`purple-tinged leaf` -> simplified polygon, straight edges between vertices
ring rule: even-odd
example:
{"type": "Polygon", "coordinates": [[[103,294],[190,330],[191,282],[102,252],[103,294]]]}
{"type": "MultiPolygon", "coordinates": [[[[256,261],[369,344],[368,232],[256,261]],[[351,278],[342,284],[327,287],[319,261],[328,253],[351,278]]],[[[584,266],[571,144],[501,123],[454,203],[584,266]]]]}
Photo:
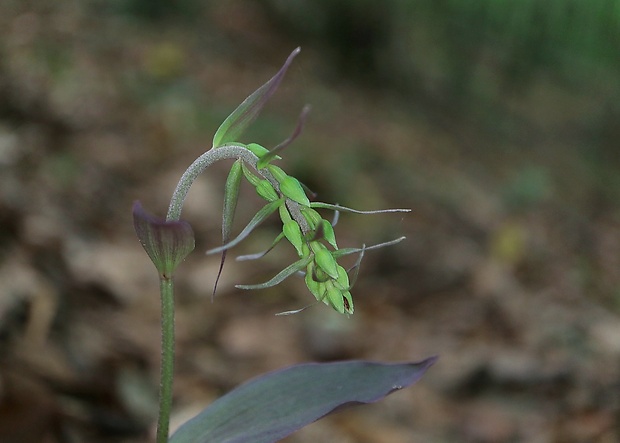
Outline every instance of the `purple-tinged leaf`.
{"type": "Polygon", "coordinates": [[[168,221],[156,217],[146,212],[139,201],[134,201],[133,208],[134,227],[140,242],[156,267],[161,276],[165,278],[171,278],[176,268],[194,248],[195,240],[193,231],[189,223],[182,221],[168,221]]]}
{"type": "MultiPolygon", "coordinates": [[[[233,163],[225,184],[225,191],[222,218],[222,244],[226,244],[229,240],[238,199],[242,173],[242,160],[239,159],[233,163]]],[[[227,250],[223,250],[221,254],[220,266],[216,277],[212,294],[212,302],[217,289],[217,286],[222,273],[227,254],[227,250]]]]}
{"type": "Polygon", "coordinates": [[[220,126],[214,135],[213,144],[213,149],[230,142],[235,142],[259,114],[265,104],[277,89],[293,59],[300,52],[300,48],[296,48],[289,56],[277,74],[244,100],[225,120],[220,126]]]}
{"type": "Polygon", "coordinates": [[[207,254],[214,254],[231,248],[235,246],[243,240],[261,223],[268,217],[277,210],[284,200],[280,199],[266,204],[263,208],[260,209],[237,237],[228,243],[219,247],[207,251],[207,254]]]}
{"type": "Polygon", "coordinates": [[[376,402],[393,392],[409,386],[418,381],[430,366],[436,361],[438,357],[432,357],[418,363],[394,363],[390,364],[364,361],[354,361],[330,363],[314,363],[299,365],[264,375],[240,386],[217,400],[197,416],[186,423],[171,437],[170,443],[274,443],[309,424],[344,407],[376,402]]]}

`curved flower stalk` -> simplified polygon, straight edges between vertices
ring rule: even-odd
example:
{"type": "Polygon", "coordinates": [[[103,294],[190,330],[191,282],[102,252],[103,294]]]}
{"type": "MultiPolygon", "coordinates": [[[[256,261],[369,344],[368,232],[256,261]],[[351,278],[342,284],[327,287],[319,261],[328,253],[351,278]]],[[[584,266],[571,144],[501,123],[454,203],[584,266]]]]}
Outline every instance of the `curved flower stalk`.
{"type": "MultiPolygon", "coordinates": [[[[234,160],[225,185],[224,203],[222,221],[222,245],[206,253],[222,253],[220,267],[213,291],[215,293],[228,250],[242,241],[267,218],[277,212],[282,222],[282,231],[269,249],[283,239],[287,240],[297,252],[298,260],[285,268],[269,281],[260,284],[236,286],[242,289],[259,289],[274,286],[290,276],[302,272],[307,287],[317,300],[330,306],[340,313],[347,315],[353,314],[354,306],[351,291],[364,252],[397,243],[405,237],[370,247],[339,249],[333,226],[340,211],[361,214],[372,214],[410,211],[406,209],[395,209],[372,211],[360,211],[337,205],[311,201],[304,186],[295,178],[273,163],[279,156],[301,133],[309,108],[305,107],[302,111],[295,129],[287,139],[271,150],[255,143],[244,144],[238,140],[276,90],[293,59],[300,52],[298,48],[293,51],[277,74],[248,97],[222,124],[215,133],[212,148],[197,158],[183,174],[173,194],[165,221],[146,214],[138,201],[134,205],[134,226],[139,239],[160,274],[162,306],[162,383],[160,393],[160,415],[158,423],[157,443],[165,443],[168,437],[168,425],[172,392],[172,378],[174,343],[174,322],[173,275],[175,269],[194,248],[194,234],[188,223],[180,220],[181,213],[187,192],[198,175],[215,162],[222,160],[234,160]],[[235,238],[231,239],[232,227],[242,179],[247,180],[266,203],[235,238]],[[337,261],[342,255],[359,254],[352,279],[337,261]],[[333,210],[336,215],[333,222],[323,218],[317,209],[333,210]]],[[[260,258],[264,253],[243,258],[260,258]]]]}

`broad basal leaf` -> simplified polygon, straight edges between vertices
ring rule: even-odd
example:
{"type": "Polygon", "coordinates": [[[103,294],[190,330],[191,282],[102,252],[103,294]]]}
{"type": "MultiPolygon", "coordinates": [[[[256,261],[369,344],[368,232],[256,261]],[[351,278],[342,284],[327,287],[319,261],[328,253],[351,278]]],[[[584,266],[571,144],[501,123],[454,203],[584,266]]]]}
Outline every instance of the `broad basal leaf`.
{"type": "Polygon", "coordinates": [[[267,374],[244,384],[217,400],[197,416],[186,423],[171,437],[170,443],[273,443],[287,436],[306,425],[347,406],[376,402],[391,393],[415,383],[435,361],[435,356],[418,363],[400,363],[390,364],[362,361],[303,364],[267,374]]]}

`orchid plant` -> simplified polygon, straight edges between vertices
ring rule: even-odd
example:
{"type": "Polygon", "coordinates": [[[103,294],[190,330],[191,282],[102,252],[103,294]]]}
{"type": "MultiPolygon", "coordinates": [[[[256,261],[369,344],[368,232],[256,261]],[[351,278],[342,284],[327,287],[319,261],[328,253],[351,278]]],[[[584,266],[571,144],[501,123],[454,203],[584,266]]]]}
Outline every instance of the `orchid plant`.
{"type": "MultiPolygon", "coordinates": [[[[222,221],[222,246],[209,250],[208,254],[221,253],[220,267],[213,289],[214,294],[225,262],[227,251],[242,241],[269,216],[277,212],[282,222],[282,231],[265,252],[239,257],[248,260],[262,257],[285,238],[296,251],[299,259],[262,284],[236,285],[241,289],[260,289],[275,286],[290,276],[301,274],[309,291],[317,299],[348,317],[355,312],[351,292],[364,252],[401,242],[404,237],[369,247],[353,248],[338,248],[334,228],[340,212],[367,214],[410,211],[406,209],[360,211],[337,205],[313,201],[315,196],[298,180],[274,164],[282,152],[301,133],[309,108],[304,108],[295,129],[289,138],[270,150],[256,143],[243,144],[239,139],[277,89],[294,58],[300,52],[298,48],[293,51],[277,74],[248,97],[221,125],[214,135],[212,148],[197,158],[183,174],[173,194],[166,218],[160,219],[146,212],[137,200],[133,206],[134,226],[139,240],[159,273],[161,302],[162,352],[159,410],[156,443],[204,443],[243,442],[264,443],[275,442],[304,426],[346,405],[374,402],[394,391],[415,383],[435,361],[436,356],[417,363],[382,363],[359,361],[298,365],[262,376],[239,387],[219,399],[169,437],[169,424],[172,405],[174,366],[174,271],[195,247],[194,233],[189,223],[180,219],[185,197],[196,177],[212,164],[222,160],[234,160],[226,181],[222,221]],[[240,184],[244,178],[255,188],[256,192],[266,203],[237,236],[231,239],[233,221],[238,200],[240,184]],[[356,264],[348,271],[338,263],[338,259],[349,254],[358,254],[356,264]],[[332,210],[335,215],[331,221],[324,218],[318,210],[332,210]]],[[[296,314],[304,308],[279,314],[296,314]]]]}

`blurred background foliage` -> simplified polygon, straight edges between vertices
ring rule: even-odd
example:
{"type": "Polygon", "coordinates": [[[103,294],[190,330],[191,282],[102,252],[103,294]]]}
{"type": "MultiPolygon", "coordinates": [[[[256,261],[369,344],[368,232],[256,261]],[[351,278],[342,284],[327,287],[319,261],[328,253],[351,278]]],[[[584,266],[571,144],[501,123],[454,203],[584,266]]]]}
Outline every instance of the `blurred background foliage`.
{"type": "Polygon", "coordinates": [[[472,128],[489,139],[462,144],[467,156],[492,155],[512,147],[523,158],[545,154],[531,152],[534,145],[550,154],[546,167],[554,169],[553,157],[578,156],[574,159],[589,170],[587,176],[579,175],[615,202],[618,198],[617,124],[619,115],[620,25],[620,4],[615,0],[501,1],[489,0],[457,1],[420,1],[392,0],[380,3],[368,1],[290,1],[262,0],[278,30],[283,29],[295,39],[310,42],[329,58],[330,74],[365,84],[396,97],[413,110],[427,115],[430,123],[458,133],[452,126],[472,128]],[[585,103],[573,102],[569,111],[557,103],[547,103],[558,89],[565,96],[584,96],[585,103]],[[544,136],[567,142],[565,146],[541,146],[536,142],[544,136]],[[564,112],[570,120],[561,125],[554,124],[564,112]]]}
{"type": "MultiPolygon", "coordinates": [[[[138,441],[152,422],[157,366],[157,306],[152,303],[151,270],[135,241],[130,219],[131,201],[139,197],[154,212],[163,213],[178,175],[210,142],[216,127],[243,98],[272,75],[295,46],[303,47],[280,90],[245,139],[272,147],[289,134],[305,101],[314,106],[304,133],[285,154],[284,167],[319,193],[319,199],[364,209],[391,206],[414,208],[410,218],[342,216],[337,229],[341,246],[383,241],[404,234],[409,239],[396,247],[367,254],[356,291],[356,315],[349,321],[317,308],[300,317],[274,320],[271,314],[306,304],[301,285],[290,284],[248,298],[232,288],[235,283],[266,280],[286,260],[276,254],[254,269],[230,262],[220,287],[225,299],[204,307],[218,263],[195,254],[179,277],[180,354],[179,407],[206,402],[257,372],[300,361],[345,358],[402,359],[439,352],[443,358],[420,387],[360,419],[348,414],[289,441],[421,442],[607,442],[620,440],[618,389],[620,350],[620,0],[229,0],[217,2],[194,0],[57,0],[53,2],[2,0],[0,8],[0,282],[0,442],[49,442],[33,429],[34,417],[45,421],[58,442],[138,441]]],[[[196,230],[198,248],[211,248],[219,235],[220,190],[227,171],[223,165],[198,182],[184,212],[196,230]]],[[[278,226],[266,225],[242,254],[268,245],[278,226]]],[[[249,191],[238,220],[250,218],[260,204],[249,191]]]]}

